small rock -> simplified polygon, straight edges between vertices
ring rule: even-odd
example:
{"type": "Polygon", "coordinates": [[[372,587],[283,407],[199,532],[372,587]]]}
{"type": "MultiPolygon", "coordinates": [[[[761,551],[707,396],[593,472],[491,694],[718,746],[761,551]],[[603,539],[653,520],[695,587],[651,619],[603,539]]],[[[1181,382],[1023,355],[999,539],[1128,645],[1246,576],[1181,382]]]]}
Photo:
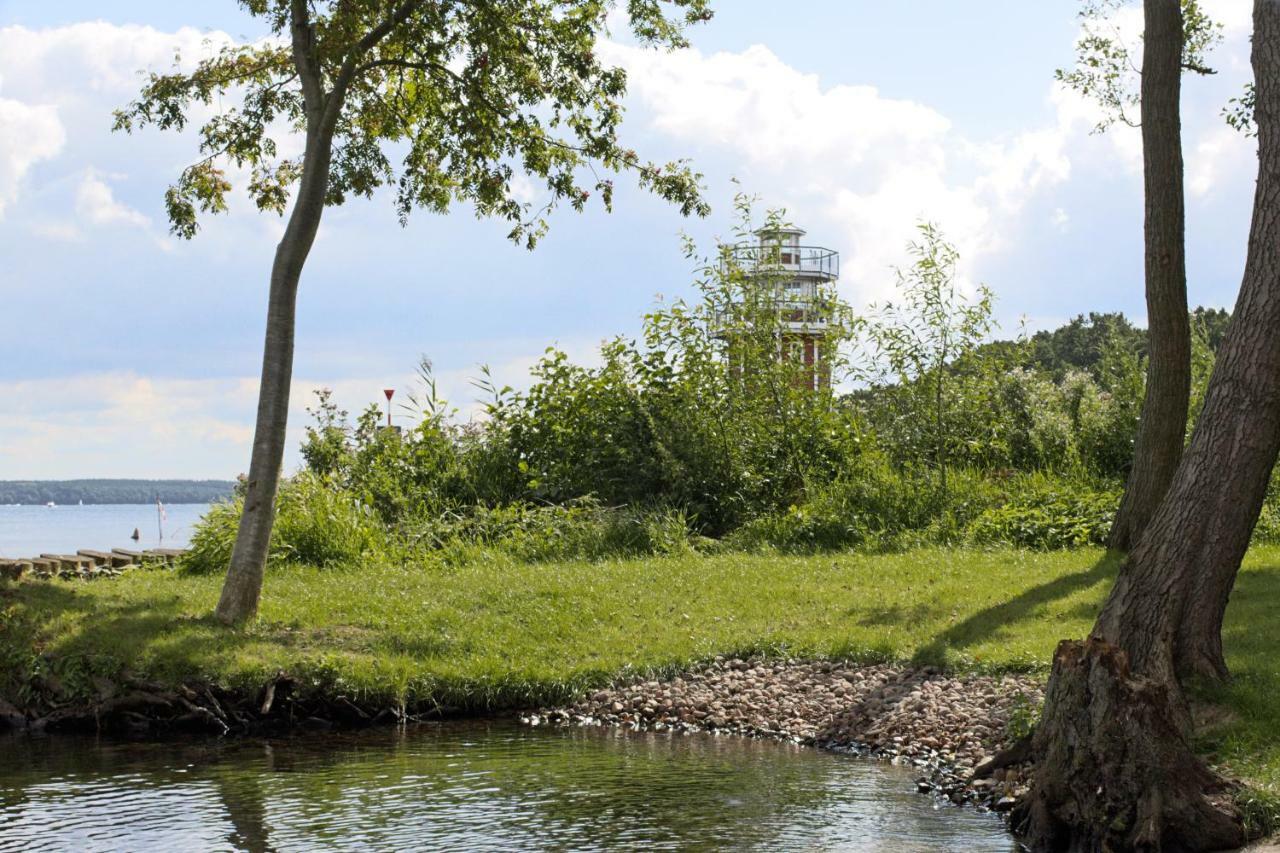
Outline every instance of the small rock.
{"type": "Polygon", "coordinates": [[[1001,798],[994,803],[993,809],[998,812],[1007,812],[1013,809],[1017,805],[1017,800],[1013,797],[1006,796],[1001,798]]]}

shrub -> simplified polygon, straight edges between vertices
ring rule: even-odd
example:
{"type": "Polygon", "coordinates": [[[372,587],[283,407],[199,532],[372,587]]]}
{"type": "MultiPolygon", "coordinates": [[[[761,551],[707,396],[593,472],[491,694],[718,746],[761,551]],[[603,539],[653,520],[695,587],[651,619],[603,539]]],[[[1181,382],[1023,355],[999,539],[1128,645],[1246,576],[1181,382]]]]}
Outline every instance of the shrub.
{"type": "Polygon", "coordinates": [[[515,504],[498,507],[474,506],[464,513],[449,512],[417,521],[408,535],[408,547],[415,550],[441,553],[447,563],[467,562],[490,552],[499,552],[527,562],[583,559],[594,560],[626,556],[673,555],[691,550],[689,522],[684,512],[668,507],[605,507],[590,497],[558,505],[515,504]]]}
{"type": "Polygon", "coordinates": [[[1110,491],[1098,492],[1081,489],[1074,491],[1058,491],[1036,492],[1017,496],[1000,506],[988,508],[968,527],[971,538],[977,543],[1000,543],[1038,549],[1053,549],[1105,544],[1120,497],[1118,492],[1110,491]]]}
{"type": "MultiPolygon", "coordinates": [[[[318,566],[353,564],[368,556],[382,553],[387,545],[384,527],[375,514],[346,491],[328,484],[315,474],[303,473],[283,483],[278,497],[269,555],[272,563],[292,562],[318,566]]],[[[243,506],[243,498],[214,505],[194,528],[189,553],[182,559],[181,570],[195,574],[209,574],[225,572],[230,562],[243,506]]]]}
{"type": "Polygon", "coordinates": [[[195,574],[213,574],[224,573],[229,566],[243,506],[243,499],[238,497],[233,500],[214,504],[194,526],[188,551],[179,564],[180,570],[195,574]]]}
{"type": "Polygon", "coordinates": [[[862,459],[856,469],[827,484],[817,485],[809,491],[807,501],[778,512],[763,514],[749,521],[729,536],[731,546],[754,550],[769,548],[798,552],[891,545],[903,533],[927,528],[941,512],[941,500],[929,479],[897,472],[883,457],[876,455],[862,459]]]}

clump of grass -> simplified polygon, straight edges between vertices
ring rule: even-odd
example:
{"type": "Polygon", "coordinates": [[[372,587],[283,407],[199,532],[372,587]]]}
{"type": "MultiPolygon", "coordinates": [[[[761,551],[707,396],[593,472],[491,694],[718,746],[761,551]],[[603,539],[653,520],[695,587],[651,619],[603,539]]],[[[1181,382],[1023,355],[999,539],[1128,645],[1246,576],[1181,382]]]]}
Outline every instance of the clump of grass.
{"type": "MultiPolygon", "coordinates": [[[[293,563],[324,567],[357,563],[382,554],[387,550],[388,536],[382,524],[371,509],[347,491],[331,486],[314,474],[302,473],[284,483],[278,496],[269,560],[274,564],[293,563]]],[[[243,507],[243,498],[214,505],[195,527],[188,553],[181,562],[181,571],[191,574],[223,574],[229,565],[243,507]]]]}
{"type": "Polygon", "coordinates": [[[1244,827],[1248,837],[1257,838],[1269,836],[1280,833],[1280,794],[1268,789],[1247,786],[1240,789],[1234,798],[1235,804],[1242,814],[1244,827]]]}
{"type": "Polygon", "coordinates": [[[496,553],[527,563],[572,560],[593,560],[641,556],[672,556],[691,552],[693,539],[687,514],[677,508],[667,506],[610,508],[589,497],[561,505],[514,504],[496,507],[475,506],[464,512],[445,512],[428,515],[407,525],[403,534],[405,547],[430,559],[436,553],[446,565],[456,565],[479,559],[489,559],[496,553]]]}

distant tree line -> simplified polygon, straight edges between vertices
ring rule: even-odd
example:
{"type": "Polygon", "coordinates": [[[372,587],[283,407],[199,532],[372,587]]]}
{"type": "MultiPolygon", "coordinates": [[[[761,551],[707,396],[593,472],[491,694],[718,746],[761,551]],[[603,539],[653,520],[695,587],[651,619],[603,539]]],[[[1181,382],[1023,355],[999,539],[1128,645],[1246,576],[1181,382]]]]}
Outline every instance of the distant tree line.
{"type": "MultiPolygon", "coordinates": [[[[1060,377],[1072,369],[1092,371],[1098,368],[1109,348],[1120,345],[1144,359],[1148,353],[1148,333],[1146,329],[1136,327],[1121,313],[1090,312],[1087,316],[1079,315],[1068,323],[1054,330],[1037,332],[1030,338],[1036,366],[1054,373],[1060,377]]],[[[1225,309],[1198,307],[1189,313],[1191,328],[1212,351],[1216,352],[1223,338],[1230,315],[1225,309]]]]}
{"type": "Polygon", "coordinates": [[[49,502],[60,504],[135,504],[150,503],[158,499],[166,504],[207,503],[227,499],[231,496],[235,485],[233,481],[205,480],[82,479],[58,481],[0,481],[0,504],[45,504],[49,502]]]}

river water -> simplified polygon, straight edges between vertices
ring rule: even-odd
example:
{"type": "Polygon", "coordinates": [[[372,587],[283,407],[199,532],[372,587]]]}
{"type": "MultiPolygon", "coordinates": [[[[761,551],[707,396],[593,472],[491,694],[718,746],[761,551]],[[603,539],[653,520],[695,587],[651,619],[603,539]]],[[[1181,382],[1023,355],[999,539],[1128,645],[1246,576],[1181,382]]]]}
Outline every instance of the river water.
{"type": "Polygon", "coordinates": [[[155,503],[136,505],[60,505],[55,507],[0,505],[0,557],[29,557],[44,553],[74,553],[80,549],[109,551],[112,547],[138,549],[160,547],[182,548],[188,545],[193,526],[208,509],[209,504],[182,504],[164,505],[164,521],[159,520],[155,503]],[[135,543],[131,536],[136,528],[141,538],[135,543]],[[164,538],[161,543],[161,526],[164,538]]]}
{"type": "Polygon", "coordinates": [[[287,850],[745,850],[956,851],[1008,853],[1016,848],[996,816],[936,803],[915,792],[911,771],[858,758],[769,742],[707,735],[633,734],[607,730],[528,728],[505,722],[462,722],[344,734],[304,735],[284,740],[244,740],[134,744],[75,738],[0,737],[0,850],[68,851],[287,850]]]}

